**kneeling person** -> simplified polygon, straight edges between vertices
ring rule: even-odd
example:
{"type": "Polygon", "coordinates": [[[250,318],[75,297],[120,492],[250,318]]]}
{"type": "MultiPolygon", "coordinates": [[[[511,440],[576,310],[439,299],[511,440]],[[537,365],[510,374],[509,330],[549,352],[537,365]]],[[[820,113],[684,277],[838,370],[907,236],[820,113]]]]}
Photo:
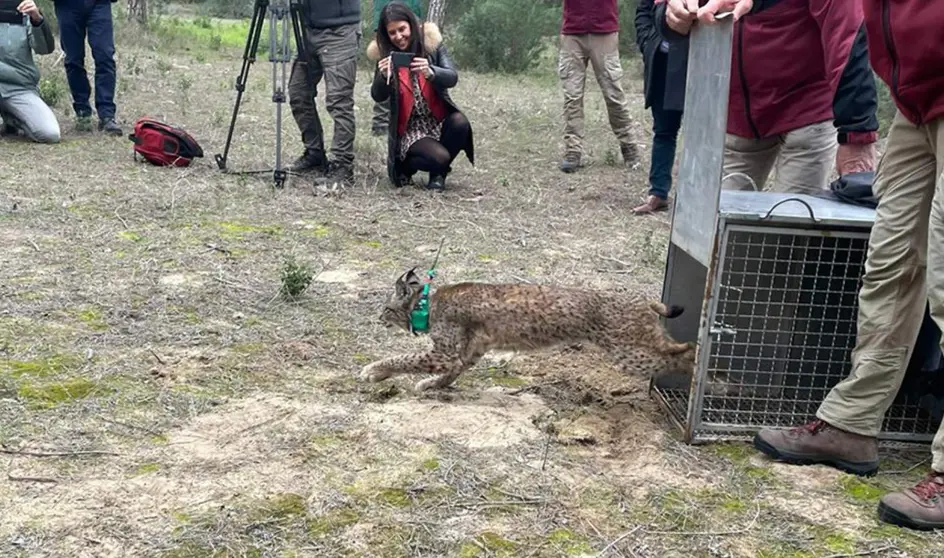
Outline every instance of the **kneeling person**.
{"type": "Polygon", "coordinates": [[[0,6],[0,117],[3,121],[3,132],[7,134],[20,132],[33,141],[43,143],[58,143],[60,139],[60,128],[55,115],[39,95],[39,69],[31,54],[50,54],[56,46],[52,30],[33,0],[22,0],[13,11],[0,6]]]}
{"type": "Polygon", "coordinates": [[[388,130],[388,174],[392,183],[398,187],[408,182],[418,170],[430,173],[427,188],[442,190],[454,159],[464,150],[470,162],[474,164],[474,150],[471,126],[468,120],[451,99],[448,89],[455,86],[459,77],[446,51],[439,28],[435,24],[427,22],[421,26],[415,14],[401,2],[392,2],[383,8],[376,34],[376,38],[368,48],[368,56],[378,62],[371,88],[371,98],[380,103],[390,100],[391,125],[388,130]],[[392,68],[391,53],[412,53],[413,59],[409,66],[392,68]]]}

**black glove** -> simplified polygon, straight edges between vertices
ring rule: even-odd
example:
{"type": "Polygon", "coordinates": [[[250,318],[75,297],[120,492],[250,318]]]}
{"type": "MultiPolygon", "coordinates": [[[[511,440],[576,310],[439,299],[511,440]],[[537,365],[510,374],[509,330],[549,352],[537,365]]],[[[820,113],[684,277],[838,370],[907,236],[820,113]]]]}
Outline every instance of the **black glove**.
{"type": "Polygon", "coordinates": [[[841,176],[830,184],[830,189],[834,196],[843,202],[873,208],[877,207],[877,201],[872,192],[872,185],[875,175],[874,171],[864,171],[851,173],[841,176]]]}

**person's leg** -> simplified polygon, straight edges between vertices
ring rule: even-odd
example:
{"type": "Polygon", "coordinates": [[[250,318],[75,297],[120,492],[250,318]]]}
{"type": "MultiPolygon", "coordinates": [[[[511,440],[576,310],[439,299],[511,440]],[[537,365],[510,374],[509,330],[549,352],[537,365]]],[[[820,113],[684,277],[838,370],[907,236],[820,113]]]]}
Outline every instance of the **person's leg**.
{"type": "Polygon", "coordinates": [[[354,97],[359,39],[359,27],[355,24],[330,29],[320,30],[315,33],[315,41],[323,67],[326,94],[325,105],[334,122],[331,152],[333,162],[330,180],[334,182],[349,184],[353,182],[355,127],[354,97]]]}
{"type": "Polygon", "coordinates": [[[784,134],[780,155],[776,164],[776,175],[772,191],[781,192],[815,194],[827,189],[830,175],[836,164],[837,142],[837,130],[830,120],[803,127],[784,134]]]}
{"type": "Polygon", "coordinates": [[[372,133],[377,136],[386,136],[389,123],[390,112],[389,99],[385,102],[373,102],[373,113],[371,125],[372,133]]]}
{"type": "Polygon", "coordinates": [[[0,99],[0,111],[3,115],[5,123],[9,124],[19,130],[23,131],[27,138],[37,143],[58,143],[60,139],[60,127],[55,115],[42,99],[36,94],[32,92],[27,92],[14,95],[4,99],[0,99]]]}
{"type": "Polygon", "coordinates": [[[871,230],[864,275],[858,297],[857,338],[851,357],[852,369],[848,377],[833,387],[818,409],[815,422],[790,430],[763,429],[754,438],[755,447],[773,458],[796,463],[824,463],[858,474],[872,474],[878,470],[877,437],[885,414],[895,397],[904,375],[924,314],[927,299],[925,275],[928,249],[928,219],[935,182],[937,163],[925,130],[914,126],[898,113],[892,123],[885,152],[879,164],[873,190],[879,201],[871,230]]]}
{"type": "Polygon", "coordinates": [[[625,163],[632,167],[638,162],[638,149],[634,141],[632,130],[632,121],[629,111],[625,93],[621,82],[623,75],[619,54],[618,32],[606,34],[591,34],[590,39],[590,58],[597,81],[601,89],[606,106],[611,129],[618,139],[622,155],[625,163]]]}
{"type": "Polygon", "coordinates": [[[97,2],[91,6],[87,23],[89,45],[95,65],[95,104],[99,119],[99,129],[113,135],[122,135],[122,130],[115,121],[116,109],[114,99],[115,95],[116,81],[115,47],[113,29],[112,6],[111,2],[97,2]]]}
{"type": "Polygon", "coordinates": [[[294,119],[300,132],[305,151],[289,168],[294,172],[302,172],[313,170],[323,173],[327,171],[328,164],[324,146],[324,133],[315,102],[318,86],[323,76],[323,69],[312,39],[312,31],[306,29],[304,36],[308,60],[301,60],[297,58],[293,61],[288,87],[289,102],[294,119]]]}
{"type": "MultiPolygon", "coordinates": [[[[885,495],[879,503],[878,512],[881,520],[898,525],[915,528],[944,528],[944,450],[944,423],[938,429],[931,446],[932,455],[931,474],[911,488],[885,495]]],[[[936,173],[937,181],[934,195],[930,205],[927,251],[927,266],[926,271],[928,298],[931,316],[938,328],[944,330],[944,121],[938,120],[925,127],[936,156],[936,173]]]]}
{"type": "Polygon", "coordinates": [[[581,165],[582,141],[584,133],[584,100],[589,38],[585,35],[561,35],[560,40],[559,65],[558,69],[563,91],[563,105],[565,157],[559,168],[564,172],[573,172],[581,165]]]}
{"type": "Polygon", "coordinates": [[[672,173],[677,145],[677,140],[682,120],[683,111],[664,110],[660,101],[651,107],[653,122],[653,139],[649,178],[650,187],[647,202],[633,209],[634,214],[645,214],[668,209],[667,199],[671,189],[672,173]]]}
{"type": "Polygon", "coordinates": [[[76,130],[81,131],[91,131],[91,118],[92,108],[89,102],[91,89],[84,64],[85,58],[86,23],[86,13],[83,8],[56,2],[55,9],[59,31],[61,47],[64,53],[64,66],[67,80],[72,98],[72,106],[77,117],[76,122],[76,130]]]}
{"type": "Polygon", "coordinates": [[[738,136],[728,133],[725,139],[722,188],[737,190],[753,190],[762,191],[780,150],[780,137],[765,138],[760,140],[738,136]]]}
{"type": "Polygon", "coordinates": [[[401,167],[404,173],[411,175],[417,171],[423,171],[428,172],[430,177],[426,188],[440,190],[444,189],[444,179],[449,170],[450,164],[454,156],[445,145],[439,141],[426,137],[418,140],[411,145],[407,152],[401,167]]]}
{"type": "Polygon", "coordinates": [[[446,117],[443,122],[440,137],[440,143],[445,147],[449,154],[449,165],[468,144],[469,136],[471,132],[471,125],[467,117],[461,112],[454,112],[446,117]]]}

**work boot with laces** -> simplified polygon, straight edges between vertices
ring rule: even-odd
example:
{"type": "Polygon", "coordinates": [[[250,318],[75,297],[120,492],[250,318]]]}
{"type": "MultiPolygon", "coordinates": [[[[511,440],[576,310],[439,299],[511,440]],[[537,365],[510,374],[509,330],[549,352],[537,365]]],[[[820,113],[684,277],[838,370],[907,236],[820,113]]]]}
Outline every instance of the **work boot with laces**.
{"type": "Polygon", "coordinates": [[[295,160],[288,168],[289,171],[298,173],[314,171],[323,175],[327,173],[329,167],[329,163],[324,151],[306,149],[302,156],[295,160]]]}
{"type": "Polygon", "coordinates": [[[753,444],[756,449],[776,460],[798,465],[825,464],[855,475],[870,476],[878,472],[879,464],[877,439],[856,434],[839,429],[817,419],[807,424],[787,430],[775,429],[762,429],[754,437],[753,444]]]}
{"type": "Polygon", "coordinates": [[[899,492],[887,493],[881,500],[878,507],[878,514],[881,521],[899,526],[920,530],[944,529],[944,474],[933,472],[912,487],[899,492]]]}

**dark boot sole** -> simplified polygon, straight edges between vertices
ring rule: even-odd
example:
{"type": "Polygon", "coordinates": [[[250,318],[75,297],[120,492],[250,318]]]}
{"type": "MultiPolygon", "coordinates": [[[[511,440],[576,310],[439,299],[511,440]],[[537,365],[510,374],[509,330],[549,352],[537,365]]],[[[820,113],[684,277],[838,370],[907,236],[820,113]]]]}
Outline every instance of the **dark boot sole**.
{"type": "Polygon", "coordinates": [[[879,463],[855,463],[837,459],[821,458],[814,458],[807,456],[792,454],[788,452],[782,452],[770,444],[756,436],[752,439],[754,448],[775,460],[795,465],[810,465],[821,464],[828,465],[847,473],[859,476],[872,477],[878,472],[879,467],[879,463]]]}
{"type": "Polygon", "coordinates": [[[884,502],[880,502],[878,508],[878,515],[880,520],[886,523],[906,528],[923,531],[929,531],[939,529],[944,529],[944,522],[940,523],[931,523],[913,519],[888,506],[884,502]]]}

